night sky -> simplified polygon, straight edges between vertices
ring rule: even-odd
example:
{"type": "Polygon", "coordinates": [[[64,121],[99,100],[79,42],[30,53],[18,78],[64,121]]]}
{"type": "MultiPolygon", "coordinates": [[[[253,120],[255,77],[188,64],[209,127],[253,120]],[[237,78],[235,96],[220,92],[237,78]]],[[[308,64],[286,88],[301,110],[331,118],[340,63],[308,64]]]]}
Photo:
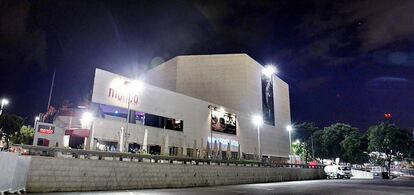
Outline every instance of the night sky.
{"type": "Polygon", "coordinates": [[[65,99],[75,104],[90,96],[92,87],[94,68],[100,68],[131,77],[136,77],[160,63],[178,55],[205,54],[246,53],[262,64],[274,63],[279,70],[279,76],[290,85],[292,117],[293,122],[314,122],[321,127],[338,122],[348,123],[365,131],[368,126],[382,122],[384,113],[392,113],[396,124],[402,127],[413,129],[414,123],[414,6],[413,0],[331,1],[183,1],[73,1],[36,1],[0,0],[0,97],[7,97],[11,101],[4,112],[17,114],[26,118],[26,123],[31,123],[37,113],[46,111],[49,90],[53,69],[56,68],[56,79],[52,102],[52,106],[59,107],[65,99]]]}

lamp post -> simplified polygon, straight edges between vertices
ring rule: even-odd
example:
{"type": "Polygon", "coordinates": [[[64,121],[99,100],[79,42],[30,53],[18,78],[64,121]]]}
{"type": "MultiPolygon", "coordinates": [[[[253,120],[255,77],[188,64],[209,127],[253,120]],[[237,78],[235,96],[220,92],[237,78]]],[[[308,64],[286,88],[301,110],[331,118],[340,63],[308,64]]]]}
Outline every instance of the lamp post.
{"type": "Polygon", "coordinates": [[[293,129],[291,125],[287,125],[289,126],[286,126],[286,129],[289,133],[289,141],[290,155],[292,155],[292,145],[291,136],[291,132],[293,129]]]}
{"type": "Polygon", "coordinates": [[[36,129],[37,120],[38,122],[40,119],[40,117],[38,116],[36,116],[34,121],[34,125],[33,128],[36,129]]]}
{"type": "Polygon", "coordinates": [[[124,142],[122,146],[120,147],[123,147],[123,151],[125,151],[127,149],[126,146],[127,140],[126,142],[127,138],[129,129],[130,115],[130,111],[131,113],[130,108],[131,101],[130,99],[131,95],[130,90],[128,90],[130,82],[126,81],[125,83],[124,81],[124,85],[125,85],[128,92],[128,102],[127,111],[126,128],[124,134],[123,133],[124,137],[123,142],[124,142]]]}
{"type": "MultiPolygon", "coordinates": [[[[214,108],[214,106],[210,105],[208,107],[210,111],[210,144],[207,148],[207,157],[208,159],[209,155],[211,149],[210,148],[212,144],[213,134],[213,128],[211,126],[212,117],[213,117],[212,111],[214,108]]],[[[208,143],[208,138],[207,141],[208,143]]]]}
{"type": "Polygon", "coordinates": [[[1,99],[1,102],[0,115],[2,115],[4,107],[5,106],[9,104],[9,100],[5,98],[1,99]]]}
{"type": "Polygon", "coordinates": [[[129,135],[130,137],[129,128],[130,117],[131,107],[131,93],[135,93],[134,92],[138,93],[142,90],[143,86],[143,84],[139,81],[126,81],[122,84],[124,84],[123,90],[128,94],[127,116],[126,121],[126,127],[123,133],[123,141],[122,146],[120,144],[120,152],[127,150],[127,142],[129,135]]]}
{"type": "Polygon", "coordinates": [[[253,116],[253,122],[257,127],[257,138],[258,146],[259,160],[261,160],[262,156],[261,146],[260,139],[260,127],[263,123],[263,118],[261,116],[257,115],[253,116]]]}
{"type": "Polygon", "coordinates": [[[83,112],[82,119],[81,118],[83,125],[85,125],[89,126],[89,137],[88,139],[87,146],[85,146],[85,149],[92,150],[93,148],[94,131],[93,124],[93,114],[90,112],[85,112],[84,114],[83,112]]]}

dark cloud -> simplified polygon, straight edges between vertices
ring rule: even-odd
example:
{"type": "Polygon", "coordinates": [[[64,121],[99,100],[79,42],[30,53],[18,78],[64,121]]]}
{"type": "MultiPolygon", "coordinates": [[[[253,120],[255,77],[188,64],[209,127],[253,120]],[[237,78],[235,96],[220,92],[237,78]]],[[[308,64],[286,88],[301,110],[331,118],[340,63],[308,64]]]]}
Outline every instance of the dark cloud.
{"type": "Polygon", "coordinates": [[[304,80],[298,85],[301,92],[302,93],[309,93],[317,91],[325,88],[331,84],[333,79],[331,76],[322,76],[320,77],[316,77],[305,80],[304,80]]]}
{"type": "Polygon", "coordinates": [[[393,44],[405,40],[413,41],[414,27],[414,1],[410,0],[388,1],[390,0],[367,0],[363,1],[358,1],[355,3],[350,5],[346,11],[350,14],[352,18],[363,21],[363,27],[359,34],[362,44],[361,50],[365,51],[370,51],[381,48],[389,44],[393,44]]]}
{"type": "Polygon", "coordinates": [[[390,90],[394,91],[403,90],[414,90],[413,86],[414,82],[406,78],[387,76],[383,76],[385,77],[378,77],[370,80],[366,82],[365,86],[366,85],[368,89],[373,90],[385,90],[389,91],[390,90]]]}

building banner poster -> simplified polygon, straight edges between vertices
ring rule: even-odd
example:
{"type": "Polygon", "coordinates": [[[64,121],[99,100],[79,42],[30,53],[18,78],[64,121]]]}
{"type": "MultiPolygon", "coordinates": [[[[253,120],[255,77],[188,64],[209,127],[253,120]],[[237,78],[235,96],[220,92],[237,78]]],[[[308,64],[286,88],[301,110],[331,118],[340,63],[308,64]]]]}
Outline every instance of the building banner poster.
{"type": "Polygon", "coordinates": [[[273,85],[272,78],[264,75],[262,77],[262,104],[263,116],[263,120],[265,123],[266,124],[275,126],[274,111],[274,102],[273,89],[273,85]]]}
{"type": "Polygon", "coordinates": [[[234,114],[221,112],[219,111],[212,110],[211,115],[211,128],[213,131],[231,134],[236,135],[236,117],[234,114]]]}

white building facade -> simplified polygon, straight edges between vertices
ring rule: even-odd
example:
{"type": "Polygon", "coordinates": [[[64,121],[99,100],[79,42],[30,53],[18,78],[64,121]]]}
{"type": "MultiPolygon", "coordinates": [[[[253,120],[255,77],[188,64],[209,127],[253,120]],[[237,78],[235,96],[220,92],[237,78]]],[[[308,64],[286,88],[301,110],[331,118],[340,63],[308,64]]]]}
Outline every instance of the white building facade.
{"type": "MultiPolygon", "coordinates": [[[[84,148],[96,150],[139,152],[145,153],[199,157],[234,158],[242,157],[250,159],[259,154],[259,147],[263,156],[279,159],[287,159],[289,154],[289,137],[285,127],[291,123],[290,119],[289,86],[275,75],[265,76],[261,73],[264,67],[245,54],[222,55],[178,56],[148,71],[143,81],[136,81],[113,73],[98,69],[95,73],[92,101],[95,105],[94,117],[88,124],[80,122],[80,117],[56,117],[54,124],[54,132],[61,138],[53,138],[49,146],[67,147],[82,143],[84,148]],[[265,123],[259,126],[260,132],[260,147],[258,140],[258,127],[251,121],[254,115],[263,116],[265,123]]],[[[38,143],[37,137],[47,138],[40,136],[37,129],[34,144],[38,143]]]]}

